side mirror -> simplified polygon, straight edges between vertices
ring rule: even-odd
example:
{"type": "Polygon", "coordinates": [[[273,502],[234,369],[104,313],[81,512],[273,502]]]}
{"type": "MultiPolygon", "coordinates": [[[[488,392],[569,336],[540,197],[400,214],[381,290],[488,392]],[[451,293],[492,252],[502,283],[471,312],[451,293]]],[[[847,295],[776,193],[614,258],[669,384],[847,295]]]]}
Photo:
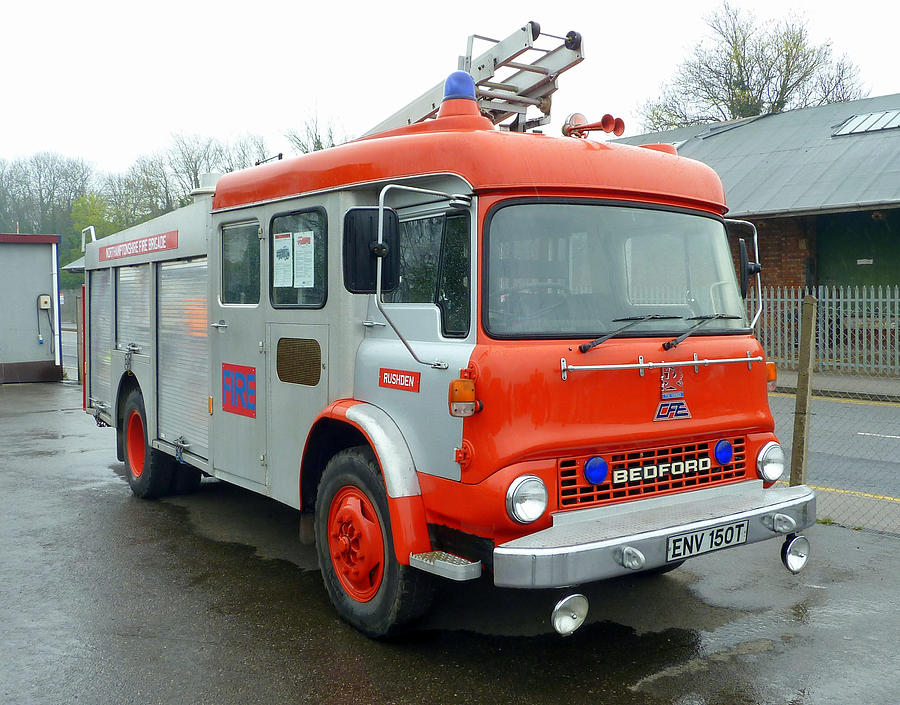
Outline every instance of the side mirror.
{"type": "Polygon", "coordinates": [[[376,294],[377,285],[376,276],[378,258],[382,260],[382,277],[381,288],[382,292],[389,292],[396,288],[399,278],[399,217],[393,209],[384,209],[383,242],[378,244],[378,207],[362,207],[349,210],[345,215],[343,237],[343,269],[345,288],[352,293],[367,294],[376,294]]]}
{"type": "Polygon", "coordinates": [[[744,239],[740,237],[739,242],[740,274],[740,283],[742,298],[746,300],[749,288],[749,280],[750,276],[761,272],[761,265],[755,261],[750,263],[746,243],[744,239]]]}

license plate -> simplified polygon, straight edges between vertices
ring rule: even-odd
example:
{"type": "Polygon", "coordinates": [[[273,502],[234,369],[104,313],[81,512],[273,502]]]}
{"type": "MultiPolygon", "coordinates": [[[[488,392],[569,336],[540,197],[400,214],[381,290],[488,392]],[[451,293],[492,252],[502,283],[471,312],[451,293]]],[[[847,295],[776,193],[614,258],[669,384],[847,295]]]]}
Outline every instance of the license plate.
{"type": "Polygon", "coordinates": [[[669,537],[667,544],[667,561],[681,560],[685,558],[745,543],[747,539],[748,529],[748,520],[727,524],[669,537]]]}

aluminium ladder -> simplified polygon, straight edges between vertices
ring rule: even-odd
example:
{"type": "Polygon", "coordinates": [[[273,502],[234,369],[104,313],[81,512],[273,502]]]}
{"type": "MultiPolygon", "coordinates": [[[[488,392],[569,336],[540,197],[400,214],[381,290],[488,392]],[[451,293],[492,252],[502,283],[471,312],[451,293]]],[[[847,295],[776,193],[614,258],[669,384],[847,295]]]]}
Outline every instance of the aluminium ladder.
{"type": "MultiPolygon", "coordinates": [[[[558,76],[583,60],[581,35],[573,31],[562,37],[541,32],[539,23],[529,22],[504,40],[497,40],[477,35],[470,36],[468,40],[467,55],[459,58],[459,69],[470,73],[475,81],[478,102],[482,113],[495,124],[514,117],[507,129],[523,132],[548,123],[551,103],[550,97],[557,89],[558,76]],[[493,46],[475,59],[471,58],[474,39],[493,42],[493,46]],[[533,43],[541,36],[563,41],[553,49],[537,48],[533,43]],[[534,61],[525,64],[515,60],[527,51],[540,54],[534,61]],[[543,115],[529,120],[525,116],[530,105],[537,108],[543,115]],[[515,71],[506,78],[494,81],[495,74],[503,68],[515,71]]],[[[405,107],[367,132],[363,137],[420,122],[435,116],[439,110],[444,90],[442,82],[405,107]]]]}

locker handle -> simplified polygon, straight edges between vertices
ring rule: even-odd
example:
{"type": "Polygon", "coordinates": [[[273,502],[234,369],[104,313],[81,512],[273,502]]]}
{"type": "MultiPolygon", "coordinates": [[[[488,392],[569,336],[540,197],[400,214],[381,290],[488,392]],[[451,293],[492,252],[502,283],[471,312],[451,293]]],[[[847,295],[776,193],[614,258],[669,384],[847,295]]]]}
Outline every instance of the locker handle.
{"type": "Polygon", "coordinates": [[[210,323],[210,326],[218,329],[227,328],[228,324],[223,320],[221,320],[217,322],[210,323]]]}

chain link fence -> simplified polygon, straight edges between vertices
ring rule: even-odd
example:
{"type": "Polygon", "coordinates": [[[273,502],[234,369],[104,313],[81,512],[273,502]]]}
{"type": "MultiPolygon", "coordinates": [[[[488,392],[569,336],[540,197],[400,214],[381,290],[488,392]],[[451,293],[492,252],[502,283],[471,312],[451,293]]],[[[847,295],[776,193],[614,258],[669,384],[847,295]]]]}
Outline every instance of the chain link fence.
{"type": "Polygon", "coordinates": [[[799,373],[801,304],[805,294],[813,294],[818,300],[815,321],[811,385],[813,397],[810,409],[807,474],[806,482],[817,489],[819,520],[856,528],[887,532],[900,536],[900,287],[818,287],[814,289],[772,287],[763,290],[763,307],[757,332],[769,359],[779,368],[778,392],[769,397],[777,432],[790,459],[794,423],[795,397],[799,373]]]}

